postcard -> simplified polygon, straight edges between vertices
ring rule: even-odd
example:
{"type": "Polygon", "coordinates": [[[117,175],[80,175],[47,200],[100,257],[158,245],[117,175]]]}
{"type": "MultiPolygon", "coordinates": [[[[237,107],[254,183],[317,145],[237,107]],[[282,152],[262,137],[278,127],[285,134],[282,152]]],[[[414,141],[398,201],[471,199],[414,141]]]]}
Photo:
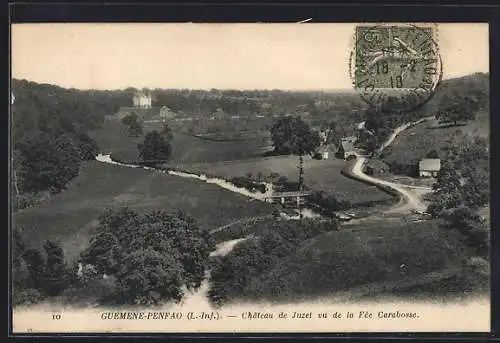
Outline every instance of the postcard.
{"type": "Polygon", "coordinates": [[[94,23],[12,24],[11,29],[11,142],[10,181],[11,200],[12,320],[14,333],[91,333],[422,332],[490,332],[489,31],[486,23],[304,23],[258,23],[94,23]]]}

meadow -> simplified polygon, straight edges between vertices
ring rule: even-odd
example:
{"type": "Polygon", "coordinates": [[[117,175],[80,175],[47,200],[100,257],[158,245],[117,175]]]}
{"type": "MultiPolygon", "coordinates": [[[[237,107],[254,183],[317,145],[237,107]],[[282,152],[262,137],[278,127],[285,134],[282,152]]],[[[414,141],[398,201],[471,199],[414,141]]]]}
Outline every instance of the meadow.
{"type": "MultiPolygon", "coordinates": [[[[194,137],[190,135],[174,132],[172,143],[172,155],[166,167],[177,169],[198,174],[203,174],[225,178],[244,176],[251,174],[255,177],[259,175],[265,178],[269,177],[272,173],[284,176],[293,181],[298,180],[298,156],[277,156],[263,157],[264,152],[271,150],[268,134],[261,134],[245,140],[227,141],[215,141],[194,137]]],[[[341,174],[345,161],[333,157],[333,150],[328,160],[316,160],[307,156],[304,158],[305,184],[313,190],[326,192],[351,203],[356,206],[361,206],[365,203],[390,201],[393,197],[374,186],[367,185],[347,178],[341,174]]],[[[111,152],[113,158],[120,161],[138,160],[137,145],[142,141],[143,137],[129,137],[126,131],[125,126],[115,119],[109,119],[102,128],[91,132],[103,152],[111,152]]],[[[145,124],[145,131],[161,130],[161,123],[145,124]]]]}
{"type": "MultiPolygon", "coordinates": [[[[172,143],[172,154],[170,158],[170,164],[180,163],[209,162],[229,160],[257,157],[263,154],[269,147],[268,136],[260,136],[244,140],[222,141],[217,141],[199,138],[184,133],[174,132],[172,143]]],[[[137,145],[143,141],[144,136],[134,137],[130,137],[127,132],[125,126],[116,119],[107,119],[102,127],[89,133],[97,142],[102,152],[110,152],[114,159],[124,161],[138,160],[138,150],[137,145]]],[[[155,130],[161,131],[162,127],[162,123],[146,123],[144,126],[145,133],[155,130]]]]}
{"type": "Polygon", "coordinates": [[[213,228],[226,224],[242,217],[271,214],[273,209],[272,205],[262,202],[250,202],[247,197],[222,189],[215,185],[170,175],[160,174],[153,171],[123,167],[92,161],[84,166],[79,176],[74,179],[66,190],[35,207],[22,210],[13,214],[13,227],[22,227],[26,242],[33,247],[40,247],[46,239],[60,240],[70,261],[74,259],[86,245],[99,216],[107,208],[114,208],[126,206],[139,210],[146,209],[183,210],[197,221],[198,225],[209,228],[213,228]]]}
{"type": "Polygon", "coordinates": [[[396,162],[402,164],[414,164],[427,155],[431,150],[435,150],[439,153],[443,148],[462,141],[465,139],[471,139],[478,137],[489,139],[490,129],[489,116],[488,112],[483,111],[478,113],[476,119],[471,121],[464,125],[440,125],[436,120],[427,121],[417,125],[399,134],[391,145],[384,150],[380,157],[382,161],[387,163],[396,162]]]}
{"type": "MultiPolygon", "coordinates": [[[[382,191],[376,187],[359,182],[348,178],[342,175],[341,171],[346,161],[333,158],[325,160],[316,160],[309,157],[304,157],[304,181],[306,186],[314,191],[322,191],[334,195],[337,199],[350,202],[354,206],[361,206],[365,203],[390,201],[392,196],[382,191]]],[[[207,173],[211,175],[216,175],[225,178],[229,178],[251,174],[255,178],[261,177],[264,180],[274,173],[287,177],[290,181],[298,181],[298,156],[274,156],[264,158],[243,160],[206,163],[181,163],[173,165],[176,168],[195,173],[207,173]]]]}

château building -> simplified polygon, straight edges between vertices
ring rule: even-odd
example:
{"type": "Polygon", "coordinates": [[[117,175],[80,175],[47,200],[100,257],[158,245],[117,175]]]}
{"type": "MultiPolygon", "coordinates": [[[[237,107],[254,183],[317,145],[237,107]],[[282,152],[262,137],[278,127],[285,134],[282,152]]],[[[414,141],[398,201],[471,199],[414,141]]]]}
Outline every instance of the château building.
{"type": "Polygon", "coordinates": [[[133,101],[134,107],[139,108],[143,108],[150,109],[152,106],[152,99],[151,94],[149,91],[147,94],[141,91],[138,91],[134,96],[133,101]]]}

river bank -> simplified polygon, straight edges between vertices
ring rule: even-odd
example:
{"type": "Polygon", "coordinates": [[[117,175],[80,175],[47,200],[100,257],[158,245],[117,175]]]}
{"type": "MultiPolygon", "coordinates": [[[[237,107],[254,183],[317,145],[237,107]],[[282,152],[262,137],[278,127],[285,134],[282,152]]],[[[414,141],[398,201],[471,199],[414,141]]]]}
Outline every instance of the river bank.
{"type": "MultiPolygon", "coordinates": [[[[100,153],[96,158],[97,161],[124,167],[133,168],[141,168],[147,170],[194,180],[216,185],[229,191],[243,195],[252,199],[253,200],[264,201],[272,195],[274,194],[276,188],[274,184],[267,182],[261,182],[266,188],[265,192],[256,191],[254,192],[243,187],[239,187],[229,181],[222,178],[214,177],[209,177],[205,174],[201,174],[189,173],[184,171],[172,169],[158,168],[136,164],[129,164],[115,161],[112,159],[110,154],[104,154],[100,153]]],[[[296,215],[291,215],[284,211],[280,212],[282,218],[293,220],[303,218],[319,218],[323,216],[312,208],[302,207],[296,215]]]]}

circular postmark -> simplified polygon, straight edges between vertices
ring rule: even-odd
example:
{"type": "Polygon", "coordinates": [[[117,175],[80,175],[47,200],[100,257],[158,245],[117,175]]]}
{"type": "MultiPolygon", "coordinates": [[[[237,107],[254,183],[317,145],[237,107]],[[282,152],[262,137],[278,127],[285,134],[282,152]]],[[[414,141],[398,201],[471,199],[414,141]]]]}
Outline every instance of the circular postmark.
{"type": "Polygon", "coordinates": [[[442,77],[442,64],[435,38],[437,33],[435,26],[406,24],[398,23],[399,24],[357,25],[355,33],[354,48],[350,55],[349,71],[355,89],[370,106],[379,107],[382,111],[399,112],[406,112],[414,110],[428,101],[434,94],[436,88],[442,77]]]}

